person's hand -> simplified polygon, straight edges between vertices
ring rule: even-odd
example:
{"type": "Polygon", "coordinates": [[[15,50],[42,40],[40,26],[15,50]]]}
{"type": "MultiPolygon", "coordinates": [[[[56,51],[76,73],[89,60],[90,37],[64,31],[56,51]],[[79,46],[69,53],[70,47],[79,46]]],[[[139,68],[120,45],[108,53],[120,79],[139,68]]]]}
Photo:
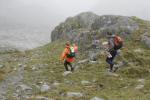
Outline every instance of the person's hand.
{"type": "Polygon", "coordinates": [[[113,56],[108,52],[107,53],[107,57],[110,58],[113,56]]]}

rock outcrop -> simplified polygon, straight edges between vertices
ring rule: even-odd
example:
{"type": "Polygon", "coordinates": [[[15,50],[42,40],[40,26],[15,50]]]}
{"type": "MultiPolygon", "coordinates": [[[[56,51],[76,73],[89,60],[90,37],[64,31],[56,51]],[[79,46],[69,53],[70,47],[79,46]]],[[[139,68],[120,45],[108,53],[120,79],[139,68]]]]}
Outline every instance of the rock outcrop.
{"type": "Polygon", "coordinates": [[[149,49],[150,47],[150,35],[147,33],[146,33],[141,36],[141,40],[149,49]]]}
{"type": "Polygon", "coordinates": [[[106,31],[115,32],[113,33],[118,32],[122,32],[131,33],[139,28],[138,24],[130,17],[122,16],[106,15],[102,16],[101,16],[95,20],[91,27],[92,27],[93,30],[99,30],[103,32],[108,32],[106,31]]]}
{"type": "Polygon", "coordinates": [[[74,17],[67,18],[65,22],[62,23],[53,30],[51,36],[51,40],[54,41],[61,38],[69,38],[74,36],[78,36],[76,35],[83,32],[81,31],[86,31],[90,29],[92,24],[94,23],[95,19],[97,19],[99,16],[91,12],[86,12],[88,13],[82,13],[74,17]]]}
{"type": "Polygon", "coordinates": [[[54,41],[58,39],[74,39],[74,41],[80,40],[81,36],[83,40],[83,35],[86,39],[84,40],[89,40],[88,37],[90,37],[92,38],[93,33],[94,35],[93,38],[95,38],[94,36],[97,35],[101,35],[107,32],[107,31],[115,33],[124,33],[129,34],[139,29],[139,25],[138,24],[132,17],[122,16],[109,15],[99,16],[93,13],[89,12],[85,12],[78,15],[77,16],[68,18],[65,22],[62,23],[53,30],[51,36],[51,40],[54,41]]]}

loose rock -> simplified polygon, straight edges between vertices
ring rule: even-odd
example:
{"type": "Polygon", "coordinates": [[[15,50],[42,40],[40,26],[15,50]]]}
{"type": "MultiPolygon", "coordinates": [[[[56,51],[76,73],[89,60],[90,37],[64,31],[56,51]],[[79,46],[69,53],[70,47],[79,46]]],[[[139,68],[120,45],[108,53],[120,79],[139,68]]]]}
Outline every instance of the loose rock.
{"type": "Polygon", "coordinates": [[[85,80],[81,81],[81,84],[84,85],[90,84],[90,82],[88,81],[83,81],[85,80]]]}
{"type": "Polygon", "coordinates": [[[138,90],[144,88],[144,85],[138,85],[134,88],[138,90]]]}
{"type": "Polygon", "coordinates": [[[78,92],[68,92],[67,95],[67,97],[82,97],[84,95],[82,93],[78,92]]]}
{"type": "Polygon", "coordinates": [[[53,100],[46,97],[40,96],[36,96],[35,99],[38,100],[53,100]]]}
{"type": "Polygon", "coordinates": [[[103,98],[95,97],[94,97],[90,100],[105,100],[103,98]]]}
{"type": "Polygon", "coordinates": [[[65,71],[63,74],[63,76],[66,76],[72,73],[71,71],[65,71]]]}
{"type": "Polygon", "coordinates": [[[0,65],[0,69],[2,69],[4,66],[5,65],[0,65]]]}
{"type": "Polygon", "coordinates": [[[45,92],[49,91],[50,87],[50,86],[45,83],[41,86],[41,92],[45,92]]]}

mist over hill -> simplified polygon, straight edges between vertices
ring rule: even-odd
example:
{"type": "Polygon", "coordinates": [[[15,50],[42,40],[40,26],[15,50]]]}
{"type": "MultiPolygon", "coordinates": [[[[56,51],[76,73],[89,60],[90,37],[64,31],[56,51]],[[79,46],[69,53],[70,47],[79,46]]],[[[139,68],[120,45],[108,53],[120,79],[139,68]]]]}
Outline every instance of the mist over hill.
{"type": "Polygon", "coordinates": [[[56,26],[61,22],[65,20],[66,18],[70,16],[74,16],[79,13],[84,12],[91,11],[97,14],[102,15],[106,15],[110,14],[113,15],[134,16],[145,19],[150,19],[150,16],[148,8],[149,8],[150,4],[148,0],[131,0],[133,1],[125,0],[122,1],[118,0],[113,1],[111,0],[76,0],[61,0],[63,1],[57,0],[0,0],[0,37],[5,39],[2,39],[0,44],[4,46],[0,46],[1,50],[5,45],[6,48],[10,47],[12,48],[13,47],[19,49],[25,49],[37,47],[50,41],[50,35],[49,35],[54,28],[56,26]],[[22,41],[17,41],[18,40],[16,39],[20,40],[22,41]],[[35,38],[31,37],[35,36],[35,38]],[[9,38],[4,38],[7,37],[9,38]],[[12,37],[13,39],[10,38],[12,37]]]}
{"type": "Polygon", "coordinates": [[[8,18],[2,17],[0,17],[1,22],[0,25],[0,51],[11,50],[15,50],[15,49],[20,51],[34,48],[40,46],[41,46],[50,42],[50,31],[48,27],[38,26],[34,26],[30,25],[30,26],[25,24],[14,21],[8,18]]]}

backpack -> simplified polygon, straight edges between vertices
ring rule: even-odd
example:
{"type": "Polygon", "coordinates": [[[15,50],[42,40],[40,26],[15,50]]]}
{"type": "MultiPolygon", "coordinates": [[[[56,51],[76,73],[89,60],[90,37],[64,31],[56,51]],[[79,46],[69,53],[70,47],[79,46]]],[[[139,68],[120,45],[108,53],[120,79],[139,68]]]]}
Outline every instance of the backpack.
{"type": "Polygon", "coordinates": [[[114,37],[114,42],[115,46],[114,49],[117,50],[121,48],[122,48],[123,45],[123,41],[121,37],[117,36],[114,37]]]}
{"type": "Polygon", "coordinates": [[[74,47],[70,47],[69,50],[70,48],[70,52],[67,56],[68,58],[72,58],[76,56],[75,55],[74,47]]]}

